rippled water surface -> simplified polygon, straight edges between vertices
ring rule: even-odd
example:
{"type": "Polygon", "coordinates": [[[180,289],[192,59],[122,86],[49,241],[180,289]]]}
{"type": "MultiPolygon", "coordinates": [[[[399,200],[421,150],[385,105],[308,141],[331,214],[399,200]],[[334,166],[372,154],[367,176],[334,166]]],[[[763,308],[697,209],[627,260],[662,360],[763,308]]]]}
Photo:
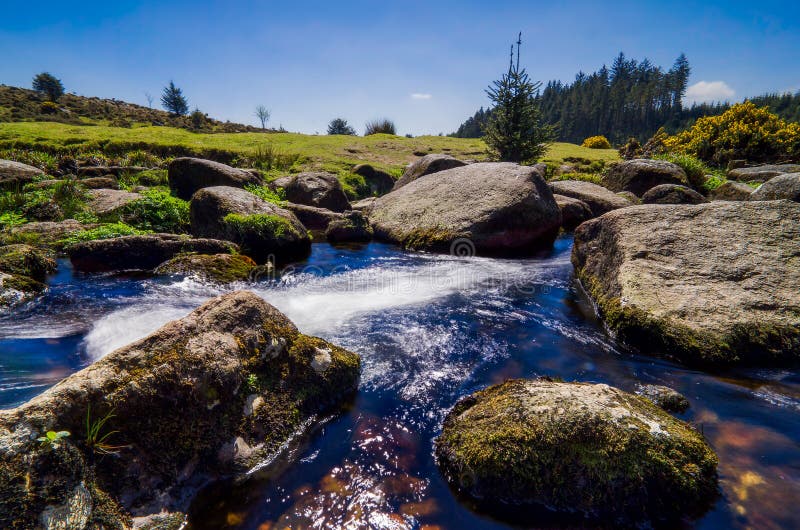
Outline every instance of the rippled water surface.
{"type": "MultiPolygon", "coordinates": [[[[569,257],[572,241],[567,236],[558,240],[552,252],[526,261],[448,257],[404,252],[381,243],[344,249],[318,243],[308,261],[276,277],[247,286],[288,315],[304,333],[318,335],[361,354],[363,365],[360,391],[349,411],[330,419],[298,449],[297,461],[281,471],[239,484],[219,484],[205,492],[194,508],[192,527],[264,530],[282,528],[479,529],[511,526],[474,512],[454,496],[438,474],[432,455],[432,442],[448,409],[463,395],[506,378],[551,375],[568,380],[604,382],[632,391],[639,382],[665,384],[685,393],[693,407],[680,417],[699,425],[719,455],[723,496],[712,512],[690,526],[698,528],[800,528],[800,377],[797,370],[748,370],[712,375],[620,349],[604,332],[574,284],[569,257]]],[[[74,370],[188,312],[223,290],[189,280],[73,275],[67,262],[62,262],[46,298],[0,318],[0,407],[20,404],[74,370]]],[[[549,524],[539,518],[516,526],[534,528],[549,524]]]]}

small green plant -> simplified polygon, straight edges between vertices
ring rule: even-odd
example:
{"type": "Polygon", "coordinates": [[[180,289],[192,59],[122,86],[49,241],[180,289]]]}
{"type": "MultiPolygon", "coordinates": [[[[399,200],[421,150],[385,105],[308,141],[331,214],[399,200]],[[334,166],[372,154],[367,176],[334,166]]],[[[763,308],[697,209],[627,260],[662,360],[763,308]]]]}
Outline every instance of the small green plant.
{"type": "Polygon", "coordinates": [[[120,431],[110,431],[102,433],[103,428],[109,420],[116,416],[113,409],[101,418],[92,419],[91,412],[91,406],[87,407],[86,424],[86,444],[88,448],[97,453],[106,454],[115,454],[124,446],[117,446],[113,445],[108,442],[111,436],[120,431]]]}
{"type": "Polygon", "coordinates": [[[138,229],[158,232],[181,233],[188,231],[190,222],[189,215],[189,203],[184,200],[174,197],[167,191],[153,189],[142,192],[143,197],[130,203],[123,208],[122,217],[126,223],[138,229]]]}
{"type": "Polygon", "coordinates": [[[0,229],[13,228],[13,227],[23,225],[29,221],[23,216],[16,212],[11,211],[0,214],[0,229]]]}
{"type": "Polygon", "coordinates": [[[38,438],[37,440],[44,446],[51,448],[57,448],[62,440],[70,436],[71,433],[68,431],[47,431],[44,436],[38,438]]]}
{"type": "Polygon", "coordinates": [[[250,184],[245,186],[246,190],[255,195],[268,202],[278,205],[284,204],[286,201],[285,194],[285,190],[282,188],[273,189],[268,186],[259,186],[250,184]]]}
{"type": "Polygon", "coordinates": [[[691,155],[678,153],[666,153],[655,155],[654,158],[671,162],[681,167],[685,172],[692,187],[699,189],[703,189],[706,177],[711,171],[702,161],[691,155]]]}
{"type": "Polygon", "coordinates": [[[247,378],[245,382],[245,386],[246,390],[250,393],[254,393],[258,392],[259,388],[259,383],[257,374],[252,373],[247,376],[247,378]]]}

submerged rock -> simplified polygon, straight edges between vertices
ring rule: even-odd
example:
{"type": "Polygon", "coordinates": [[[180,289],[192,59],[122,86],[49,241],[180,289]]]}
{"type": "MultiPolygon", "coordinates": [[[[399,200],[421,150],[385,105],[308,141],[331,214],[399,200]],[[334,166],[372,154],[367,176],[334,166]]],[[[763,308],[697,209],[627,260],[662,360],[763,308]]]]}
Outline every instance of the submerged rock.
{"type": "Polygon", "coordinates": [[[554,198],[560,210],[562,219],[562,227],[566,230],[572,230],[583,222],[593,217],[592,211],[588,204],[578,199],[567,197],[562,195],[554,194],[554,198]]]}
{"type": "Polygon", "coordinates": [[[602,384],[568,383],[545,380],[512,380],[480,391],[459,401],[447,416],[435,447],[437,461],[446,478],[455,488],[499,509],[499,504],[541,505],[562,513],[577,512],[593,520],[627,526],[656,524],[702,515],[717,497],[717,458],[701,434],[685,423],[671,416],[645,399],[602,384]]]}
{"type": "Polygon", "coordinates": [[[717,201],[695,206],[640,205],[612,212],[583,224],[576,230],[572,258],[578,277],[597,305],[599,313],[620,340],[640,348],[695,364],[722,364],[745,363],[764,365],[797,360],[800,356],[800,270],[796,263],[800,254],[800,204],[788,201],[758,201],[738,202],[717,201]]]}
{"type": "Polygon", "coordinates": [[[800,172],[800,165],[796,164],[769,164],[765,165],[736,168],[729,170],[727,173],[728,178],[732,180],[743,181],[758,181],[763,182],[783,174],[800,172]]]}
{"type": "Polygon", "coordinates": [[[636,391],[636,393],[646,398],[661,408],[668,412],[681,413],[686,411],[690,405],[688,400],[680,393],[668,387],[660,385],[639,385],[636,391]]]}
{"type": "Polygon", "coordinates": [[[749,200],[754,201],[776,200],[783,199],[800,202],[800,172],[781,175],[772,178],[760,186],[750,195],[749,200]]]}
{"type": "Polygon", "coordinates": [[[322,172],[307,172],[280,179],[280,185],[284,188],[287,200],[293,203],[328,209],[335,212],[342,212],[350,209],[349,201],[336,175],[322,172]]]}
{"type": "Polygon", "coordinates": [[[614,192],[629,191],[640,197],[653,187],[663,184],[676,184],[688,186],[688,179],[683,169],[679,166],[673,163],[661,160],[641,159],[635,159],[622,162],[612,165],[602,180],[606,187],[614,192]]]}
{"type": "Polygon", "coordinates": [[[452,246],[463,240],[480,254],[525,254],[552,243],[560,228],[561,215],[550,189],[544,181],[542,168],[516,165],[511,163],[476,163],[424,176],[376,200],[369,212],[376,238],[398,243],[408,248],[448,252],[452,246]]]}
{"type": "Polygon", "coordinates": [[[582,201],[590,207],[593,217],[597,217],[609,211],[630,206],[632,203],[628,200],[599,185],[590,182],[569,180],[567,181],[555,181],[548,183],[553,193],[582,201]]]}
{"type": "Polygon", "coordinates": [[[33,181],[36,177],[43,174],[43,171],[35,167],[15,161],[5,160],[0,160],[0,189],[9,189],[17,187],[21,187],[26,184],[33,181]]]}
{"type": "Polygon", "coordinates": [[[194,195],[190,204],[191,230],[195,236],[225,239],[236,242],[242,247],[243,252],[260,264],[273,260],[283,263],[308,257],[311,247],[311,240],[306,229],[293,213],[274,204],[268,202],[242,189],[220,186],[201,189],[194,195]]]}
{"type": "Polygon", "coordinates": [[[701,194],[685,186],[673,184],[662,184],[652,188],[642,195],[641,202],[645,204],[699,204],[707,201],[701,194]]]}
{"type": "Polygon", "coordinates": [[[205,281],[222,284],[238,281],[254,280],[263,274],[268,274],[271,270],[271,266],[260,267],[249,257],[238,254],[184,254],[175,257],[157,267],[153,273],[160,275],[174,275],[193,276],[205,281]]]}
{"type": "Polygon", "coordinates": [[[23,275],[40,282],[44,282],[47,276],[56,271],[56,262],[42,250],[26,244],[11,244],[13,245],[0,246],[0,271],[10,274],[23,275]]]}
{"type": "Polygon", "coordinates": [[[733,181],[726,181],[711,192],[711,196],[712,200],[737,201],[747,201],[753,192],[753,188],[746,184],[733,181]]]}
{"type": "Polygon", "coordinates": [[[179,254],[195,252],[200,253],[230,253],[238,250],[238,246],[230,242],[212,239],[194,239],[187,236],[168,234],[150,234],[125,236],[107,239],[80,242],[70,246],[67,251],[73,266],[77,270],[87,272],[98,272],[124,270],[150,270],[179,254]]]}
{"type": "Polygon", "coordinates": [[[11,307],[35,297],[46,290],[46,285],[27,276],[16,274],[9,274],[0,270],[0,308],[4,308],[11,307]]]}
{"type": "Polygon", "coordinates": [[[0,410],[0,528],[38,528],[42,521],[57,514],[61,520],[77,521],[76,526],[55,526],[51,528],[130,528],[130,516],[140,517],[185,511],[195,492],[211,479],[244,473],[273,453],[314,419],[339,407],[358,387],[359,356],[317,338],[302,335],[284,315],[252,293],[239,291],[211,300],[181,320],[170,322],[153,334],[109,354],[16,409],[0,410]],[[48,431],[69,433],[54,442],[40,443],[36,439],[48,431]],[[92,426],[103,420],[96,441],[86,436],[87,420],[92,426]],[[324,354],[329,361],[323,368],[315,360],[324,354]]]}
{"type": "Polygon", "coordinates": [[[409,165],[403,174],[394,184],[393,189],[396,190],[414,181],[423,176],[450,169],[465,166],[466,162],[461,161],[449,155],[443,154],[428,154],[415,161],[409,165]]]}
{"type": "Polygon", "coordinates": [[[222,186],[241,188],[248,184],[257,185],[262,185],[264,181],[260,174],[254,170],[250,171],[231,167],[221,163],[209,160],[187,157],[181,157],[173,160],[168,167],[168,177],[169,187],[176,196],[184,200],[190,200],[194,193],[203,188],[222,186]]]}

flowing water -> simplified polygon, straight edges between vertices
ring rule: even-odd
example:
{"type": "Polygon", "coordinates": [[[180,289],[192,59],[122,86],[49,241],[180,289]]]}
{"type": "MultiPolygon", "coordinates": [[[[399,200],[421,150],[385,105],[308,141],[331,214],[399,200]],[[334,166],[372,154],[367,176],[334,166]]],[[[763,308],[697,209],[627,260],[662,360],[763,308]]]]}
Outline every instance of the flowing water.
{"type": "MultiPolygon", "coordinates": [[[[439,475],[432,456],[432,444],[447,411],[461,396],[511,377],[557,376],[567,380],[602,382],[633,391],[638,383],[665,384],[685,394],[693,406],[680,417],[699,426],[719,455],[722,496],[712,511],[689,526],[697,528],[800,528],[800,375],[797,370],[742,370],[713,375],[622,349],[606,334],[574,282],[570,260],[571,238],[562,236],[548,254],[525,260],[465,258],[404,252],[383,244],[343,248],[317,244],[307,262],[248,287],[284,312],[307,334],[317,335],[362,355],[363,370],[359,392],[349,410],[328,420],[296,450],[296,461],[278,473],[258,474],[243,483],[214,485],[204,492],[192,511],[193,529],[228,528],[258,530],[285,528],[470,529],[548,526],[543,518],[507,523],[479,514],[455,496],[439,475]]],[[[225,290],[189,280],[74,274],[63,260],[46,297],[0,318],[0,408],[22,403],[73,371],[183,315],[225,290]]]]}

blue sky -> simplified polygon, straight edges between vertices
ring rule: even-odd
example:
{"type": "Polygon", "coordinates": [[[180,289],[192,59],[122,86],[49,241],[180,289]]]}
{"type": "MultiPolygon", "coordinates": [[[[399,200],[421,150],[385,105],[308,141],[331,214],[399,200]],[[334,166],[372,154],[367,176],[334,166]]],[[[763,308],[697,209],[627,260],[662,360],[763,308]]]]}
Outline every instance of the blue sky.
{"type": "Polygon", "coordinates": [[[571,81],[579,70],[590,72],[612,61],[619,51],[669,67],[680,52],[686,52],[692,66],[691,93],[695,98],[739,99],[770,91],[800,90],[800,1],[611,2],[435,1],[247,1],[102,1],[64,2],[3,0],[0,16],[0,83],[28,87],[34,74],[48,70],[62,79],[68,91],[146,104],[145,91],[157,96],[171,78],[183,89],[191,104],[219,119],[255,124],[254,107],[264,103],[272,112],[271,124],[302,132],[324,132],[329,120],[341,115],[361,132],[366,120],[386,116],[396,121],[400,133],[449,133],[486,101],[483,89],[505,69],[509,44],[523,31],[522,61],[534,79],[571,81]]]}

